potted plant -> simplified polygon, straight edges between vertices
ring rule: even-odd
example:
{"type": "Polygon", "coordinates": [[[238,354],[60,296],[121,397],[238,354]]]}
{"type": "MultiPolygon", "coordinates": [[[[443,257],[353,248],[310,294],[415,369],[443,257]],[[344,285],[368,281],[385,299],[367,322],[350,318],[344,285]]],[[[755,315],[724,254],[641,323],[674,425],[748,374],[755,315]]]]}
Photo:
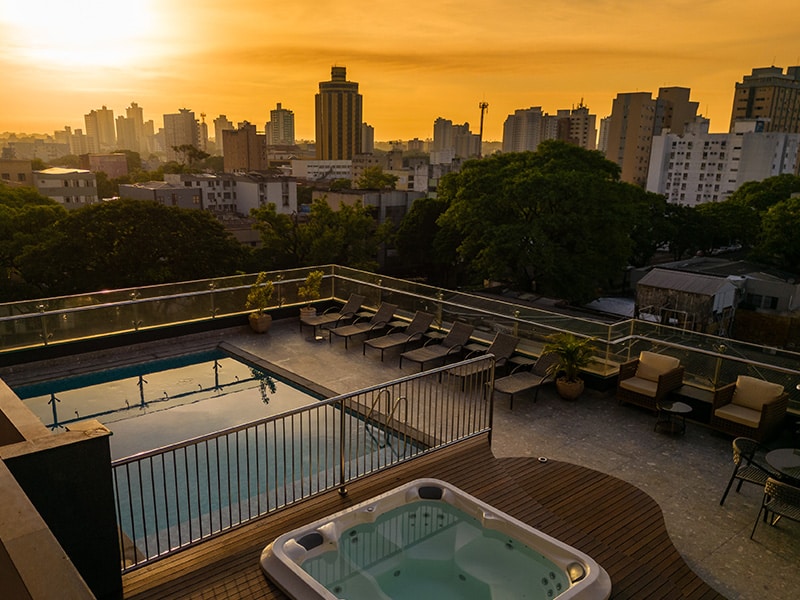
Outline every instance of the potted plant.
{"type": "Polygon", "coordinates": [[[246,308],[254,310],[249,316],[249,322],[252,329],[258,333],[266,333],[271,326],[272,318],[266,311],[274,292],[274,286],[273,282],[267,279],[267,274],[262,271],[258,275],[255,281],[251,286],[246,301],[246,308]]]}
{"type": "Polygon", "coordinates": [[[558,359],[548,368],[548,374],[556,378],[556,390],[562,398],[573,400],[579,397],[584,389],[584,382],[580,375],[580,370],[588,366],[594,354],[591,338],[578,337],[570,333],[560,333],[549,336],[548,340],[543,349],[543,354],[554,354],[558,359]]]}
{"type": "Polygon", "coordinates": [[[319,270],[315,270],[308,273],[303,285],[300,286],[297,293],[298,297],[305,302],[305,306],[301,308],[301,317],[314,316],[316,313],[316,309],[310,305],[312,302],[320,298],[320,290],[324,273],[319,270]]]}

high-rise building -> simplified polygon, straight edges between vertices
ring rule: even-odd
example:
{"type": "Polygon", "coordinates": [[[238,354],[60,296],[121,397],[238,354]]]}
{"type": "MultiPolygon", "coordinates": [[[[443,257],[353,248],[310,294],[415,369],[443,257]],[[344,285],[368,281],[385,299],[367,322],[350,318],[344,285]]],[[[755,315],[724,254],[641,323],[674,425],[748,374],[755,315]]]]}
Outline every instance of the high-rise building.
{"type": "Polygon", "coordinates": [[[270,119],[265,129],[267,138],[267,144],[272,146],[285,145],[295,145],[295,130],[294,115],[293,111],[283,108],[281,103],[277,103],[277,108],[270,111],[270,119]]]}
{"type": "Polygon", "coordinates": [[[515,110],[514,115],[509,115],[504,122],[502,152],[514,152],[535,151],[543,138],[543,127],[544,114],[540,106],[515,110]]]}
{"type": "Polygon", "coordinates": [[[448,163],[455,157],[467,158],[480,156],[480,135],[471,133],[469,123],[455,124],[450,120],[439,117],[434,121],[432,151],[432,162],[437,164],[448,163]]]}
{"type": "Polygon", "coordinates": [[[236,130],[222,130],[225,150],[223,168],[226,173],[258,171],[266,168],[266,149],[265,136],[257,133],[256,126],[244,120],[236,130]]]}
{"type": "Polygon", "coordinates": [[[164,140],[166,157],[168,161],[179,161],[182,157],[182,153],[177,152],[173,149],[180,146],[189,145],[200,149],[200,142],[199,125],[193,112],[189,109],[181,108],[178,113],[168,114],[163,115],[164,121],[164,140]]]}
{"type": "Polygon", "coordinates": [[[785,75],[780,67],[753,68],[751,75],[745,75],[742,82],[736,82],[732,109],[730,130],[733,131],[736,121],[743,119],[759,119],[764,123],[765,131],[792,133],[800,133],[800,66],[787,67],[785,75]]]}
{"type": "Polygon", "coordinates": [[[737,120],[732,133],[708,133],[708,120],[698,116],[695,123],[687,127],[681,135],[667,131],[653,138],[647,187],[648,191],[664,195],[673,203],[692,206],[709,202],[718,202],[726,199],[745,182],[756,181],[783,174],[796,174],[800,154],[800,134],[764,131],[764,121],[759,119],[737,120]]]}
{"type": "Polygon", "coordinates": [[[543,112],[540,106],[516,110],[514,114],[508,116],[504,124],[502,152],[512,152],[535,151],[541,142],[548,139],[558,139],[588,149],[595,149],[597,136],[596,115],[590,114],[588,108],[581,102],[577,108],[558,110],[556,115],[549,115],[543,112]]]}
{"type": "Polygon", "coordinates": [[[221,114],[213,121],[214,127],[216,148],[218,154],[224,154],[223,130],[234,130],[235,128],[234,124],[225,115],[221,114]]]}
{"type": "Polygon", "coordinates": [[[115,124],[113,110],[108,109],[105,105],[100,109],[92,110],[84,116],[86,128],[86,134],[90,152],[100,152],[114,149],[116,142],[115,124]]]}
{"type": "Polygon", "coordinates": [[[331,70],[331,81],[319,82],[319,93],[315,96],[316,136],[316,158],[323,160],[350,160],[361,151],[362,97],[358,92],[358,83],[346,80],[346,68],[334,66],[331,70]]]}
{"type": "Polygon", "coordinates": [[[689,101],[690,89],[678,87],[659,88],[658,98],[653,99],[651,92],[619,93],[613,102],[611,114],[609,118],[606,157],[621,167],[621,180],[646,187],[652,141],[653,135],[660,135],[665,130],[678,134],[683,133],[685,126],[695,121],[698,103],[689,101]]]}
{"type": "Polygon", "coordinates": [[[374,127],[365,123],[362,123],[361,140],[361,148],[363,153],[370,153],[374,152],[374,127]]]}

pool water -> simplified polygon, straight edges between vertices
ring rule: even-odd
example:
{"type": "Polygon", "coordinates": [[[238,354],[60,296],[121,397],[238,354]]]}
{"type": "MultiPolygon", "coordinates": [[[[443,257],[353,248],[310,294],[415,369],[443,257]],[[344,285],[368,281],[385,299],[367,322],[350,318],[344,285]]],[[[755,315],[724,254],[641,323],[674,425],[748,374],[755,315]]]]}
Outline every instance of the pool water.
{"type": "Polygon", "coordinates": [[[555,598],[570,587],[566,574],[550,560],[526,545],[495,530],[483,528],[476,519],[446,503],[424,500],[395,508],[381,515],[372,523],[361,523],[343,532],[336,550],[326,552],[303,562],[302,569],[339,598],[350,600],[390,598],[394,600],[418,600],[422,598],[434,598],[438,600],[543,599],[555,598]]]}
{"type": "Polygon", "coordinates": [[[117,459],[284,412],[316,402],[319,397],[269,372],[238,359],[220,350],[199,353],[18,387],[13,390],[45,425],[54,430],[62,430],[74,422],[89,418],[98,419],[113,432],[110,441],[112,458],[117,459]]]}

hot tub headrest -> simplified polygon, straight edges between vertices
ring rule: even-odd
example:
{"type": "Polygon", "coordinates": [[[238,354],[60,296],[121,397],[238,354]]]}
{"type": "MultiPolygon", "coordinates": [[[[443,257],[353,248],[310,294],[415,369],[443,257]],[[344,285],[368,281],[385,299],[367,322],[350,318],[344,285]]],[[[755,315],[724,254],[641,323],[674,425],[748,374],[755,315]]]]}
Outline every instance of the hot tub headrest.
{"type": "Polygon", "coordinates": [[[441,487],[437,486],[428,485],[426,486],[421,486],[418,490],[418,495],[421,499],[432,500],[438,500],[442,499],[444,491],[441,487]]]}

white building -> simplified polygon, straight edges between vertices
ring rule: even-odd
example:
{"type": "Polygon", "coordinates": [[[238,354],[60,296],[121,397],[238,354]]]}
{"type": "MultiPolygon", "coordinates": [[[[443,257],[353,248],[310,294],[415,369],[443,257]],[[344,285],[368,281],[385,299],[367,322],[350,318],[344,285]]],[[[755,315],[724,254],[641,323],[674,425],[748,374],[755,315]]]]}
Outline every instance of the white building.
{"type": "Polygon", "coordinates": [[[800,155],[800,134],[765,132],[763,120],[736,121],[733,133],[708,133],[708,120],[700,119],[682,135],[667,133],[653,137],[646,190],[665,195],[671,203],[693,206],[707,202],[716,202],[725,200],[746,181],[758,181],[781,174],[798,174],[800,155]]]}
{"type": "Polygon", "coordinates": [[[54,167],[40,171],[33,171],[33,182],[39,193],[53,199],[69,209],[78,208],[98,202],[97,184],[95,174],[87,170],[54,167]]]}
{"type": "Polygon", "coordinates": [[[352,164],[352,160],[291,160],[291,176],[296,178],[314,181],[324,180],[347,179],[351,179],[352,164]]]}
{"type": "Polygon", "coordinates": [[[193,146],[200,149],[201,145],[199,124],[195,117],[195,113],[187,109],[183,108],[177,113],[163,115],[164,123],[164,143],[166,156],[168,161],[180,161],[181,155],[173,149],[182,146],[193,146]]]}
{"type": "Polygon", "coordinates": [[[270,111],[270,120],[265,127],[267,145],[278,146],[290,146],[295,144],[295,123],[293,111],[283,108],[281,103],[277,103],[277,108],[270,111]]]}
{"type": "Polygon", "coordinates": [[[255,174],[242,175],[224,174],[220,175],[198,174],[165,174],[164,178],[167,183],[193,189],[200,196],[202,208],[209,210],[219,215],[224,214],[249,215],[251,210],[271,203],[275,204],[278,213],[291,214],[297,211],[297,193],[296,182],[293,178],[263,176],[255,174]]]}

